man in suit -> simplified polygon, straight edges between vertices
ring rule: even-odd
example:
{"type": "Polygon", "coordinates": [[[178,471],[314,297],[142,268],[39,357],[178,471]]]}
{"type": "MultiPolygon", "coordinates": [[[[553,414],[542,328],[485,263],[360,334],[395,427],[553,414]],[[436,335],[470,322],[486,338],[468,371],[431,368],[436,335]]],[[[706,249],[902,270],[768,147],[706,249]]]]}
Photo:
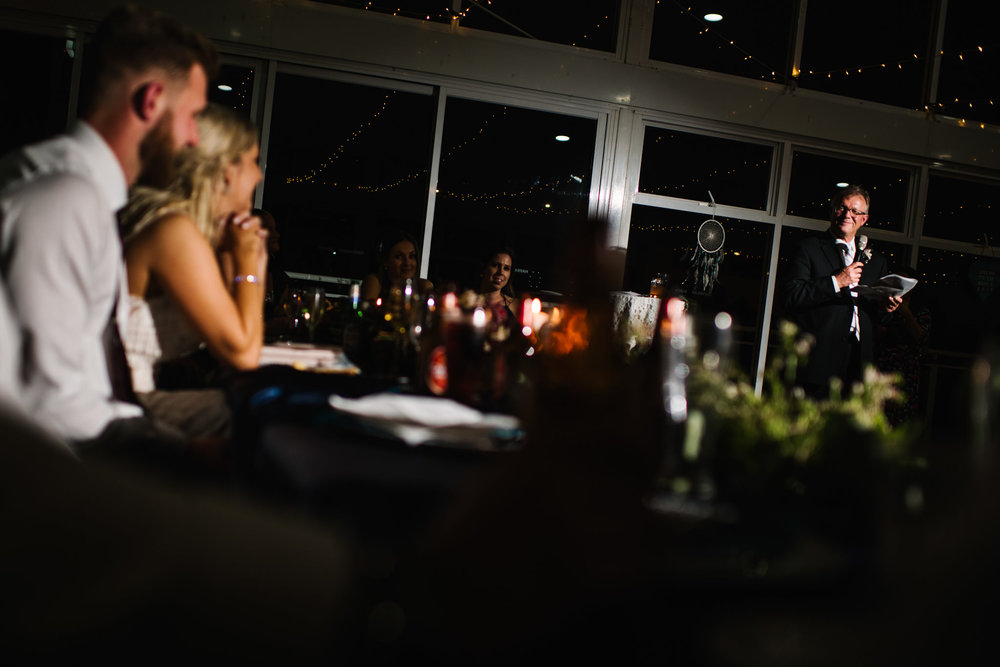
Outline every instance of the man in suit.
{"type": "Polygon", "coordinates": [[[902,301],[899,297],[859,297],[855,289],[859,285],[871,285],[888,273],[885,257],[874,253],[867,257],[857,250],[856,233],[868,220],[870,197],[867,191],[854,184],[838,191],[831,200],[831,225],[828,233],[805,239],[793,253],[785,286],[784,303],[786,310],[803,332],[810,334],[816,339],[806,364],[799,372],[797,381],[809,395],[818,398],[829,397],[831,378],[840,378],[845,390],[861,379],[863,366],[873,361],[873,323],[885,313],[893,312],[902,301]]]}

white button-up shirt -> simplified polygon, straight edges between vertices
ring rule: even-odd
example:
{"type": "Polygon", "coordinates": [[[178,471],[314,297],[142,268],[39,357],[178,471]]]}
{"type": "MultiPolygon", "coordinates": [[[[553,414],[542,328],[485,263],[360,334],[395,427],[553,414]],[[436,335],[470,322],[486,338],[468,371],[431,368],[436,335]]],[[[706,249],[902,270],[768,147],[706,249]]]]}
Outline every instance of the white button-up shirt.
{"type": "Polygon", "coordinates": [[[72,441],[98,436],[112,419],[142,415],[140,407],[113,400],[102,336],[116,302],[119,328],[125,330],[127,289],[116,212],[127,200],[127,183],[118,160],[104,140],[86,123],[78,123],[70,133],[27,147],[6,157],[0,165],[0,286],[6,291],[8,315],[17,331],[16,358],[2,363],[14,366],[13,389],[27,413],[56,434],[72,441]]]}
{"type": "MultiPolygon", "coordinates": [[[[838,247],[844,255],[844,263],[846,267],[855,261],[856,247],[854,240],[848,241],[837,239],[836,242],[838,247]]],[[[860,321],[857,303],[855,303],[853,311],[852,321],[850,326],[850,330],[860,342],[860,321]]],[[[835,291],[839,291],[839,286],[836,281],[836,276],[833,277],[835,291]]],[[[847,286],[852,289],[857,286],[857,282],[847,286]]],[[[857,292],[851,291],[852,297],[857,298],[857,292]]]]}

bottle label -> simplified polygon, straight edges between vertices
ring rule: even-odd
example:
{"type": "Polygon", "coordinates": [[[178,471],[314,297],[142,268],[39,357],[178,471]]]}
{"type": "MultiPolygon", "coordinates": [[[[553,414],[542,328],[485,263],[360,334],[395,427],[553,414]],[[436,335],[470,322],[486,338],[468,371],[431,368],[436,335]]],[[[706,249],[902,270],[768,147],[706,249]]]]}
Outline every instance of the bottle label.
{"type": "Polygon", "coordinates": [[[426,371],[426,383],[429,391],[433,394],[439,396],[443,395],[447,392],[448,378],[448,373],[446,353],[446,349],[444,345],[439,345],[431,350],[428,356],[426,371]]]}

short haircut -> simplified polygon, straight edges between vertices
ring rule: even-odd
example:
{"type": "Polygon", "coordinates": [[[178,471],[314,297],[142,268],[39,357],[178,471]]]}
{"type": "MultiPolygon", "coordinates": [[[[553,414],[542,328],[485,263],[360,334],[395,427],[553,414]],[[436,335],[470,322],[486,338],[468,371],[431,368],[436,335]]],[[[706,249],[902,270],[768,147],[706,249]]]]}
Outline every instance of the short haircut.
{"type": "Polygon", "coordinates": [[[82,91],[85,96],[81,107],[85,115],[95,110],[115,84],[132,75],[159,68],[178,78],[185,78],[196,63],[202,66],[209,80],[216,76],[219,66],[218,54],[210,41],[199,33],[173,18],[156,10],[127,5],[113,9],[100,24],[92,42],[86,45],[82,91]]]}
{"type": "Polygon", "coordinates": [[[866,201],[866,212],[870,213],[871,200],[868,191],[859,185],[854,184],[850,184],[842,188],[838,188],[831,199],[830,206],[831,214],[835,213],[837,208],[841,205],[844,199],[854,196],[860,196],[866,201]]]}

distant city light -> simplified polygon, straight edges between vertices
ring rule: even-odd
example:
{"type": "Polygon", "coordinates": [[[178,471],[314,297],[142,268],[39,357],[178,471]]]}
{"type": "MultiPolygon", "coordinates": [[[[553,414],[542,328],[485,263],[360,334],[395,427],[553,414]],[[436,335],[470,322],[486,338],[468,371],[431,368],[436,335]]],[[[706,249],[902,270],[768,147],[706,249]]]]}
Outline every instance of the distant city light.
{"type": "Polygon", "coordinates": [[[704,20],[711,22],[718,22],[723,20],[723,15],[716,13],[708,13],[703,16],[704,20]]]}
{"type": "Polygon", "coordinates": [[[561,134],[555,136],[555,140],[561,142],[566,142],[570,140],[570,137],[567,135],[561,134]]]}

